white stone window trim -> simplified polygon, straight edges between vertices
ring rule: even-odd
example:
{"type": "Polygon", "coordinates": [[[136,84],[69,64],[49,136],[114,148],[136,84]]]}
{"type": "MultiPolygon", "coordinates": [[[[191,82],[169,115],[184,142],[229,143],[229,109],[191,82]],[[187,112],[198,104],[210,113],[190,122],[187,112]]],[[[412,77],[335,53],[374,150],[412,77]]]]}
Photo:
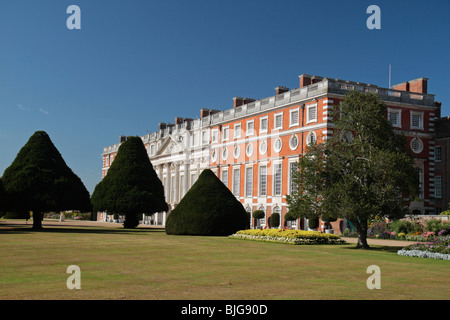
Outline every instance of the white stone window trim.
{"type": "Polygon", "coordinates": [[[298,148],[299,144],[299,139],[297,135],[295,134],[294,134],[290,137],[289,142],[289,146],[291,150],[296,150],[298,148]],[[293,145],[294,139],[296,139],[296,143],[294,144],[293,145]]]}
{"type": "Polygon", "coordinates": [[[420,138],[416,137],[412,139],[411,139],[410,143],[410,147],[413,152],[417,154],[420,154],[423,150],[424,147],[423,142],[420,138]],[[417,142],[417,149],[414,145],[414,142],[417,142]]]}
{"type": "Polygon", "coordinates": [[[230,138],[230,130],[229,126],[227,126],[222,128],[222,141],[228,141],[230,138]]]}
{"type": "Polygon", "coordinates": [[[401,110],[399,109],[388,108],[388,120],[391,124],[394,127],[401,128],[401,110]],[[393,113],[397,113],[398,114],[397,121],[399,123],[394,124],[392,123],[389,115],[393,113]]]}
{"type": "Polygon", "coordinates": [[[260,135],[262,133],[267,133],[268,131],[269,124],[269,120],[268,116],[262,116],[264,117],[260,117],[260,126],[259,131],[260,135]],[[265,129],[263,128],[262,127],[263,120],[266,120],[266,127],[265,129]]]}
{"type": "Polygon", "coordinates": [[[261,155],[265,155],[266,154],[268,149],[267,142],[264,140],[260,142],[259,147],[259,152],[261,155]]]}
{"type": "Polygon", "coordinates": [[[213,163],[217,161],[217,150],[215,149],[213,149],[211,153],[211,160],[213,163]]]}
{"type": "Polygon", "coordinates": [[[314,146],[317,142],[317,136],[315,132],[314,131],[310,131],[307,136],[307,144],[308,146],[312,145],[311,141],[311,137],[314,136],[314,146]]]}
{"type": "Polygon", "coordinates": [[[308,105],[306,105],[306,124],[312,123],[316,123],[317,121],[318,114],[317,105],[318,107],[317,101],[316,103],[308,105]],[[314,119],[310,119],[310,109],[313,109],[311,108],[315,108],[315,117],[314,119]]]}
{"type": "Polygon", "coordinates": [[[424,112],[412,111],[410,111],[410,128],[412,129],[416,129],[423,130],[424,118],[424,112]],[[420,122],[418,126],[414,126],[413,123],[413,116],[420,116],[420,122]]]}
{"type": "Polygon", "coordinates": [[[222,158],[223,160],[227,160],[228,156],[228,148],[224,147],[223,151],[222,152],[222,158]]]}
{"type": "Polygon", "coordinates": [[[281,152],[282,148],[282,141],[280,137],[277,137],[275,140],[273,145],[274,151],[278,153],[281,152]]]}
{"type": "Polygon", "coordinates": [[[252,156],[254,151],[253,144],[250,142],[249,142],[246,147],[246,154],[249,158],[250,157],[252,156]]]}
{"type": "Polygon", "coordinates": [[[250,136],[254,135],[255,131],[254,120],[250,120],[246,122],[246,136],[250,136]],[[251,131],[249,129],[249,124],[253,124],[253,127],[251,131]]]}
{"type": "Polygon", "coordinates": [[[234,124],[234,139],[238,138],[242,138],[241,137],[242,128],[241,123],[237,123],[239,124],[234,124]],[[239,127],[239,131],[238,129],[239,127]]]}
{"type": "Polygon", "coordinates": [[[211,142],[214,143],[215,143],[219,141],[219,131],[218,129],[215,129],[211,130],[211,142]]]}
{"type": "Polygon", "coordinates": [[[283,128],[283,112],[278,112],[280,113],[275,113],[274,116],[274,125],[273,123],[274,130],[282,130],[283,128]],[[277,117],[281,117],[281,123],[278,127],[277,124],[277,117]]]}
{"type": "Polygon", "coordinates": [[[289,127],[299,126],[300,118],[300,107],[289,110],[289,127]],[[297,121],[295,122],[293,122],[292,114],[295,112],[299,113],[298,114],[297,121]]]}
{"type": "Polygon", "coordinates": [[[234,147],[233,154],[234,158],[237,159],[240,157],[240,147],[241,146],[237,145],[234,147]]]}

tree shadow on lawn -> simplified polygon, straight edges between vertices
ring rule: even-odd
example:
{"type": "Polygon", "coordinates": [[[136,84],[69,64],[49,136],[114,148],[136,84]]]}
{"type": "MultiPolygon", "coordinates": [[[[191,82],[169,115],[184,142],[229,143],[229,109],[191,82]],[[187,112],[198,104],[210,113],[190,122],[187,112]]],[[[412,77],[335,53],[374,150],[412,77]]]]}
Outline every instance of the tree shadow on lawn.
{"type": "Polygon", "coordinates": [[[404,247],[402,246],[389,246],[373,245],[369,245],[371,246],[367,249],[358,248],[355,246],[346,246],[345,249],[350,250],[360,251],[365,252],[375,251],[384,252],[397,253],[397,251],[402,249],[404,247]]]}
{"type": "Polygon", "coordinates": [[[88,226],[60,226],[62,227],[46,226],[44,225],[42,230],[36,230],[32,229],[32,224],[28,225],[9,223],[0,223],[0,234],[23,233],[68,233],[105,234],[146,234],[156,232],[165,232],[165,229],[161,228],[152,228],[150,227],[130,229],[118,228],[96,227],[88,226]]]}

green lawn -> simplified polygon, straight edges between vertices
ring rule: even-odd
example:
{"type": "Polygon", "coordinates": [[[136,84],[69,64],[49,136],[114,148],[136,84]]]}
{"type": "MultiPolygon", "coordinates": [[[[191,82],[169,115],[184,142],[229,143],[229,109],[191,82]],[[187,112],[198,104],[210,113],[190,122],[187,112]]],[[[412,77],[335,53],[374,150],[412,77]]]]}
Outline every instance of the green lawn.
{"type": "Polygon", "coordinates": [[[32,232],[29,226],[9,228],[3,220],[0,224],[1,251],[0,264],[0,299],[186,299],[387,299],[446,299],[450,298],[449,261],[398,256],[395,247],[374,247],[370,250],[356,250],[353,245],[327,245],[301,246],[230,239],[223,237],[167,236],[163,230],[146,228],[131,230],[116,228],[87,227],[77,228],[59,227],[48,227],[42,232],[32,232]],[[81,269],[81,290],[68,290],[65,282],[69,276],[66,272],[68,265],[78,265],[81,269]],[[378,265],[381,270],[381,289],[369,290],[365,284],[369,275],[365,272],[369,265],[378,265]]]}

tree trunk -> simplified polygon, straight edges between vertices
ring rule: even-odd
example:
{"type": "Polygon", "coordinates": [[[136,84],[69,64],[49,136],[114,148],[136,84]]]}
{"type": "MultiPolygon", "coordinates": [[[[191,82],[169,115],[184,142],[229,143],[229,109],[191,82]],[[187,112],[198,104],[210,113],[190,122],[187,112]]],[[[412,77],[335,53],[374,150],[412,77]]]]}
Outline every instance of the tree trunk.
{"type": "Polygon", "coordinates": [[[367,225],[367,221],[362,222],[358,220],[359,221],[350,221],[355,227],[358,234],[358,239],[357,243],[356,248],[369,249],[370,247],[367,242],[367,231],[368,227],[367,225]]]}
{"type": "Polygon", "coordinates": [[[125,229],[132,229],[136,228],[139,224],[139,220],[137,214],[127,214],[126,213],[124,222],[123,224],[125,229]]]}
{"type": "Polygon", "coordinates": [[[43,213],[39,211],[33,211],[33,225],[32,229],[35,230],[41,230],[43,229],[42,224],[43,217],[43,213]]]}
{"type": "Polygon", "coordinates": [[[358,241],[356,247],[357,248],[368,249],[370,248],[367,242],[367,232],[359,233],[358,231],[358,241]]]}

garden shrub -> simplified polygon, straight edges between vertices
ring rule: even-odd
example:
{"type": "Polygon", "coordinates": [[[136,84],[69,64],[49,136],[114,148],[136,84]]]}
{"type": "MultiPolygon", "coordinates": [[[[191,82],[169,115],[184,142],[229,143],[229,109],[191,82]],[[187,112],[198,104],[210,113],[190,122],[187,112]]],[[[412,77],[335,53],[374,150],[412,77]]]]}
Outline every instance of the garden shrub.
{"type": "Polygon", "coordinates": [[[417,232],[422,232],[423,230],[422,226],[420,224],[411,222],[406,220],[395,220],[397,221],[393,221],[390,225],[391,229],[398,234],[398,233],[402,233],[409,234],[417,232]]]}
{"type": "Polygon", "coordinates": [[[280,224],[280,214],[275,212],[276,213],[272,213],[272,215],[270,217],[270,226],[273,228],[277,228],[280,224]]]}
{"type": "Polygon", "coordinates": [[[285,221],[293,221],[297,219],[296,215],[295,217],[294,214],[289,211],[289,213],[288,211],[285,215],[285,221]]]}
{"type": "Polygon", "coordinates": [[[319,227],[319,218],[317,217],[313,217],[308,219],[308,227],[311,229],[315,229],[319,227]]]}
{"type": "Polygon", "coordinates": [[[436,220],[432,219],[434,220],[428,220],[426,224],[426,227],[427,231],[433,232],[437,234],[440,231],[444,229],[448,226],[450,225],[450,222],[446,223],[444,223],[440,220],[436,220]]]}
{"type": "Polygon", "coordinates": [[[261,219],[265,217],[265,212],[262,210],[258,210],[254,211],[252,215],[254,219],[261,219]]]}
{"type": "Polygon", "coordinates": [[[166,233],[173,235],[196,235],[219,236],[227,236],[239,230],[245,229],[249,227],[249,222],[247,213],[242,205],[231,192],[217,177],[210,169],[205,169],[201,174],[196,182],[182,199],[175,209],[170,212],[166,222],[166,233]]]}

